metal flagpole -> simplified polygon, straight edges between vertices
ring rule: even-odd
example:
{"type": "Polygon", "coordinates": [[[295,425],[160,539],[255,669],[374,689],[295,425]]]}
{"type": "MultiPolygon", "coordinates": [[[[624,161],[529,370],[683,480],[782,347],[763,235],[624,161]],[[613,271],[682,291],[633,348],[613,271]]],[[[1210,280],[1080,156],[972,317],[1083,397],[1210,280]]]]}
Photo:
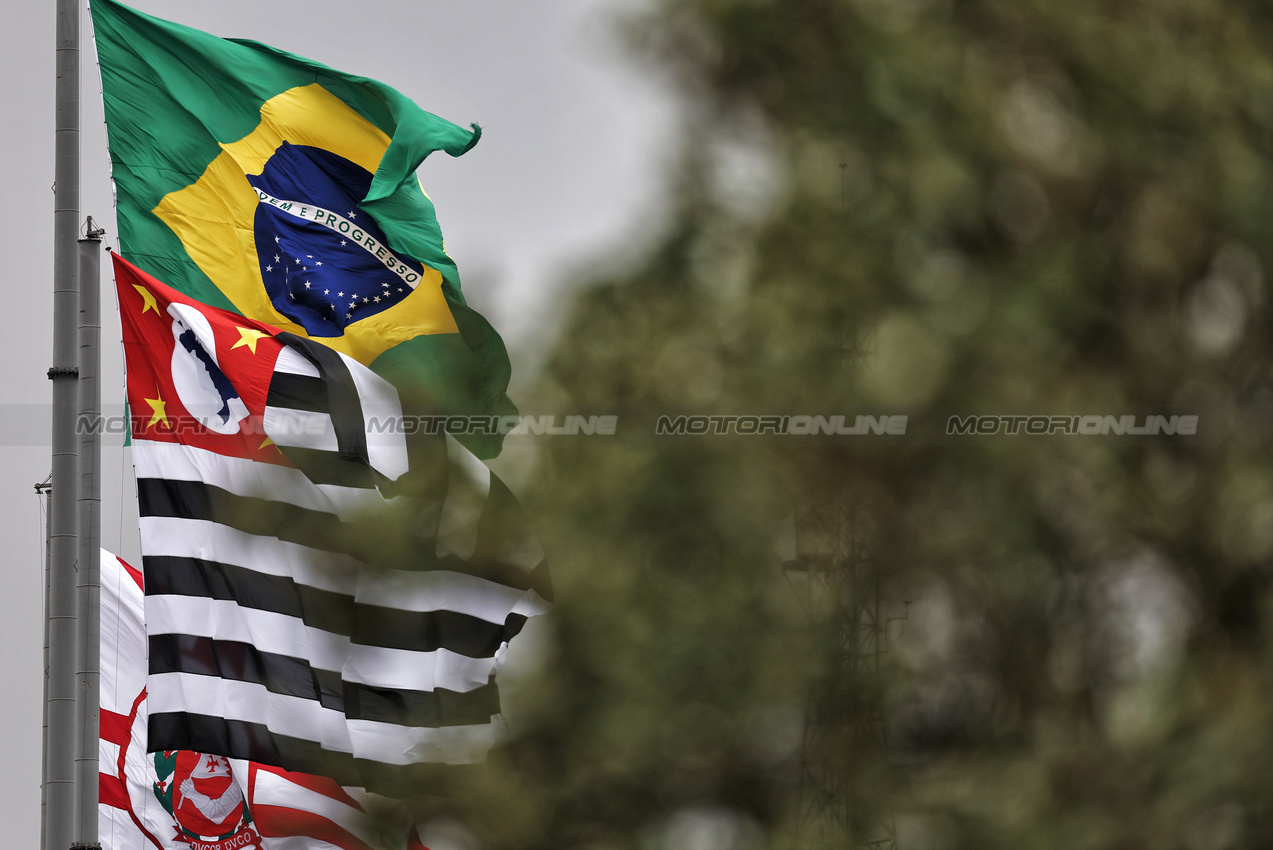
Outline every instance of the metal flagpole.
{"type": "MultiPolygon", "coordinates": [[[[51,488],[51,474],[42,482],[34,485],[37,498],[43,497],[45,501],[44,510],[44,525],[45,543],[42,592],[44,627],[43,669],[44,675],[43,699],[42,753],[47,751],[48,741],[48,690],[49,644],[48,609],[50,574],[50,556],[49,495],[51,488]]],[[[47,760],[42,764],[41,785],[41,832],[40,847],[46,847],[45,832],[47,824],[46,812],[47,800],[47,760]]]]}
{"type": "Polygon", "coordinates": [[[52,486],[50,511],[50,582],[48,612],[49,652],[48,684],[44,850],[66,850],[72,843],[75,811],[74,750],[77,724],[75,700],[76,640],[76,505],[77,456],[74,429],[77,389],[78,240],[79,198],[79,60],[80,0],[57,0],[56,35],[53,362],[48,374],[52,382],[52,486]]]}
{"type": "Polygon", "coordinates": [[[85,238],[79,240],[79,415],[78,570],[78,622],[79,644],[77,682],[78,702],[76,847],[98,847],[99,662],[100,584],[100,450],[101,436],[99,371],[100,359],[100,288],[99,279],[102,230],[88,216],[85,238]]]}

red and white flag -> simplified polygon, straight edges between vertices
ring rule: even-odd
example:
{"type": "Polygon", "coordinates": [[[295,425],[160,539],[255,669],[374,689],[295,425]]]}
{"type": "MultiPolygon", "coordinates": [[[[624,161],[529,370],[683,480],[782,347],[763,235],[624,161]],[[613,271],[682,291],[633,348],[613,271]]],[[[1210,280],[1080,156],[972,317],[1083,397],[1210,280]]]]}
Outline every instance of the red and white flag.
{"type": "Polygon", "coordinates": [[[189,751],[146,753],[146,639],[143,621],[143,574],[103,549],[101,556],[101,716],[99,833],[103,850],[392,850],[423,850],[406,815],[394,812],[391,804],[359,790],[342,788],[329,778],[288,772],[265,765],[189,751]]]}

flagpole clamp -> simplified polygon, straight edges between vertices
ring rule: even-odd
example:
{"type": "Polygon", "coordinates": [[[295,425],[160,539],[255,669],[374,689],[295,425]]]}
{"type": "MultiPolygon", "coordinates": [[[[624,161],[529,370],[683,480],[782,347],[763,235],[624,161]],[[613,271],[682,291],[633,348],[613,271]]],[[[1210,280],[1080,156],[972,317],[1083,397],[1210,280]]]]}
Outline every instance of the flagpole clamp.
{"type": "MultiPolygon", "coordinates": [[[[67,376],[79,378],[79,371],[77,367],[50,367],[47,372],[48,379],[53,380],[59,377],[65,377],[67,376]]],[[[74,848],[79,845],[73,845],[74,848]]]]}

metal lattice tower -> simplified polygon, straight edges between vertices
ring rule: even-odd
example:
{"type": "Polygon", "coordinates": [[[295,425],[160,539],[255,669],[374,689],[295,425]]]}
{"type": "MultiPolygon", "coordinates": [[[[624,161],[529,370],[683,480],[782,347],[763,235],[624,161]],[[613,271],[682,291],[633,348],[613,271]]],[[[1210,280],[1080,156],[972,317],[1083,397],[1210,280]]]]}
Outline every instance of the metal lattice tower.
{"type": "Polygon", "coordinates": [[[873,504],[842,492],[796,506],[796,558],[783,565],[790,582],[802,592],[810,615],[829,623],[836,642],[834,675],[808,707],[801,754],[802,821],[812,847],[843,848],[847,837],[851,847],[898,850],[893,820],[887,813],[867,811],[861,804],[860,769],[869,761],[882,759],[887,748],[883,696],[878,677],[883,655],[889,651],[888,627],[896,618],[885,618],[881,609],[879,565],[875,559],[876,519],[873,504]]]}

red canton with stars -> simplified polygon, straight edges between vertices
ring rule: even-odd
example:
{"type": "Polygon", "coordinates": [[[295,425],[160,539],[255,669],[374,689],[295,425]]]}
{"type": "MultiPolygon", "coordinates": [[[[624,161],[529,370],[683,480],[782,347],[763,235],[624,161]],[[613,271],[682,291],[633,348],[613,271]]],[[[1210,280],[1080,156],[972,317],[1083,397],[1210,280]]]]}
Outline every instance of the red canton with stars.
{"type": "Polygon", "coordinates": [[[273,338],[279,328],[201,303],[180,293],[113,253],[126,360],[127,392],[133,439],[178,443],[263,462],[291,465],[264,432],[262,420],[275,363],[284,345],[273,338]]]}

